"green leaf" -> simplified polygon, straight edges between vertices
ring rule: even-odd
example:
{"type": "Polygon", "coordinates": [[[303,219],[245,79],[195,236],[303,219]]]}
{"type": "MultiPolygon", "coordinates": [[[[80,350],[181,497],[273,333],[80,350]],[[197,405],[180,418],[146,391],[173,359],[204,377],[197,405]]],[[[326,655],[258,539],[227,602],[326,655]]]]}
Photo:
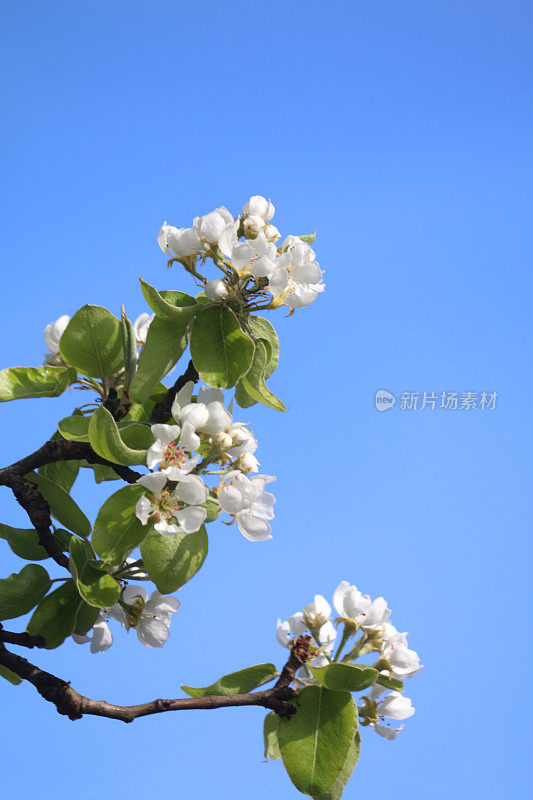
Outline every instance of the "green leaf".
{"type": "Polygon", "coordinates": [[[154,437],[149,426],[144,424],[139,423],[132,421],[120,421],[118,425],[120,436],[123,441],[129,448],[143,451],[149,448],[154,442],[154,437]]]}
{"type": "Polygon", "coordinates": [[[356,665],[341,663],[332,663],[324,667],[310,667],[311,671],[315,678],[325,687],[332,690],[346,690],[352,692],[359,691],[372,685],[376,680],[379,674],[377,670],[369,666],[363,665],[356,665]]]}
{"type": "Polygon", "coordinates": [[[193,697],[199,697],[240,694],[249,692],[258,687],[275,679],[278,675],[276,668],[273,664],[263,663],[246,668],[223,676],[216,682],[206,687],[199,688],[182,685],[183,691],[193,697]]]}
{"type": "Polygon", "coordinates": [[[247,408],[255,405],[258,401],[249,395],[244,387],[242,380],[239,380],[235,387],[235,401],[239,407],[243,408],[247,408]]]}
{"type": "Polygon", "coordinates": [[[48,553],[39,543],[37,531],[33,529],[17,529],[4,524],[0,524],[0,537],[7,541],[11,549],[17,556],[26,560],[35,561],[43,560],[49,557],[48,553]]]}
{"type": "Polygon", "coordinates": [[[33,472],[25,476],[26,479],[38,485],[40,490],[50,507],[51,515],[63,525],[70,530],[85,538],[90,534],[91,528],[90,522],[69,494],[60,486],[43,475],[33,472]]]}
{"type": "Polygon", "coordinates": [[[344,787],[349,779],[354,770],[358,760],[360,752],[361,737],[358,729],[356,729],[353,740],[343,765],[335,781],[328,791],[316,797],[316,800],[340,800],[344,787]]]}
{"type": "Polygon", "coordinates": [[[70,570],[76,583],[80,596],[90,605],[100,608],[109,608],[119,599],[121,591],[120,585],[108,572],[96,567],[92,558],[92,550],[88,543],[74,537],[70,541],[70,570]]]}
{"type": "Polygon", "coordinates": [[[332,790],[344,766],[357,729],[357,707],[349,692],[332,691],[320,686],[307,686],[299,692],[297,700],[297,712],[289,718],[279,719],[278,736],[280,750],[284,765],[291,780],[298,790],[316,799],[325,793],[332,790]]]}
{"type": "Polygon", "coordinates": [[[55,397],[60,395],[76,380],[77,374],[75,369],[71,368],[47,366],[39,367],[16,367],[0,370],[0,402],[5,402],[17,399],[44,397],[55,397]]]}
{"type": "Polygon", "coordinates": [[[254,340],[260,339],[268,345],[267,349],[268,359],[264,378],[268,378],[278,366],[279,358],[279,341],[277,333],[275,329],[267,319],[257,316],[250,315],[248,319],[248,323],[252,331],[254,340]]]}
{"type": "MultiPolygon", "coordinates": [[[[147,425],[141,424],[131,419],[127,419],[116,423],[122,440],[128,447],[135,449],[146,449],[153,443],[154,439],[150,429],[147,425]]],[[[89,429],[91,417],[87,417],[75,415],[63,419],[58,423],[59,431],[64,439],[85,442],[90,442],[90,436],[89,429]]],[[[137,407],[142,409],[141,405],[137,407]]]]}
{"type": "Polygon", "coordinates": [[[81,468],[89,468],[93,470],[95,482],[100,483],[106,481],[110,481],[119,480],[119,477],[115,471],[110,467],[98,464],[90,464],[85,460],[80,463],[81,468]]]}
{"type": "MultiPolygon", "coordinates": [[[[267,365],[267,350],[265,344],[261,339],[255,342],[255,348],[253,360],[249,369],[239,383],[239,387],[242,387],[247,396],[272,408],[279,410],[286,410],[284,403],[271,392],[266,386],[264,381],[267,365]]],[[[238,396],[236,395],[237,402],[239,402],[238,396]]]]}
{"type": "Polygon", "coordinates": [[[91,446],[96,453],[106,459],[115,463],[128,466],[138,464],[144,464],[146,460],[146,449],[139,450],[128,447],[122,438],[118,426],[110,412],[101,405],[93,414],[89,423],[89,439],[91,446]]]}
{"type": "Polygon", "coordinates": [[[97,619],[100,611],[100,609],[89,604],[83,601],[81,601],[76,614],[75,626],[73,632],[81,636],[86,635],[93,626],[97,619]]]}
{"type": "Polygon", "coordinates": [[[38,605],[29,621],[26,631],[32,635],[41,635],[45,640],[47,649],[56,649],[74,630],[77,613],[81,600],[73,580],[69,579],[57,589],[46,596],[38,605]]]}
{"type": "Polygon", "coordinates": [[[135,333],[131,322],[125,312],[124,306],[122,306],[121,313],[121,327],[123,354],[125,368],[124,379],[124,390],[127,392],[135,374],[137,365],[137,345],[135,333]]]}
{"type": "Polygon", "coordinates": [[[131,485],[122,488],[109,497],[99,510],[94,526],[92,538],[92,545],[95,551],[102,560],[113,565],[119,565],[130,552],[142,542],[150,530],[150,526],[143,526],[139,519],[135,516],[135,508],[139,499],[146,491],[143,487],[136,485],[131,485]]]}
{"type": "Polygon", "coordinates": [[[279,716],[274,712],[270,712],[265,718],[263,727],[264,743],[264,755],[266,760],[270,759],[275,760],[279,759],[281,755],[279,747],[278,734],[278,730],[279,716]]]}
{"type": "Polygon", "coordinates": [[[156,317],[150,325],[145,343],[140,354],[137,367],[137,371],[130,388],[130,397],[138,403],[145,403],[164,376],[168,374],[183,353],[188,343],[189,331],[189,319],[169,320],[156,317]]]}
{"type": "MultiPolygon", "coordinates": [[[[33,529],[17,529],[0,523],[0,537],[7,541],[11,549],[18,557],[31,561],[37,561],[46,559],[50,557],[46,550],[39,543],[39,537],[37,531],[33,529]]],[[[71,534],[61,529],[57,529],[54,534],[60,541],[63,545],[68,550],[71,534]]]]}
{"type": "Polygon", "coordinates": [[[64,360],[84,374],[88,376],[102,379],[119,371],[123,364],[123,354],[121,328],[119,320],[109,311],[101,306],[85,305],[72,317],[60,339],[60,351],[64,360]]]}
{"type": "Polygon", "coordinates": [[[6,579],[0,579],[0,620],[15,618],[27,613],[42,599],[51,586],[51,582],[47,572],[41,565],[27,565],[18,573],[14,573],[6,579]]]}
{"type": "Polygon", "coordinates": [[[148,304],[158,317],[169,320],[176,320],[188,322],[199,310],[201,307],[192,296],[184,293],[172,290],[159,292],[152,286],[140,277],[141,288],[144,296],[148,304]]]}
{"type": "Polygon", "coordinates": [[[163,400],[168,391],[168,387],[161,383],[159,383],[150,395],[150,397],[142,404],[134,402],[131,405],[127,415],[126,416],[123,421],[128,422],[134,421],[138,422],[149,423],[151,412],[155,404],[163,400]]]}
{"type": "MultiPolygon", "coordinates": [[[[38,473],[60,485],[65,491],[70,492],[78,474],[80,466],[80,462],[75,460],[59,461],[44,465],[38,468],[38,473]]],[[[62,441],[64,437],[60,433],[58,429],[51,437],[51,441],[62,441]]]]}
{"type": "Polygon", "coordinates": [[[191,534],[177,534],[170,536],[165,536],[154,530],[149,533],[140,546],[141,553],[146,571],[161,594],[168,594],[178,589],[191,579],[201,567],[206,557],[208,550],[208,539],[204,525],[198,532],[191,534]]]}
{"type": "Polygon", "coordinates": [[[216,305],[203,308],[195,318],[192,326],[190,347],[193,363],[206,384],[215,388],[231,388],[249,368],[252,361],[254,350],[253,341],[241,329],[234,313],[226,306],[216,305]]]}
{"type": "Polygon", "coordinates": [[[69,440],[85,442],[89,442],[89,417],[88,417],[77,414],[59,420],[58,429],[61,435],[64,439],[69,440]]]}
{"type": "Polygon", "coordinates": [[[404,687],[403,681],[395,678],[390,678],[386,676],[380,674],[376,681],[380,685],[392,690],[397,691],[402,691],[404,687]]]}
{"type": "Polygon", "coordinates": [[[218,518],[221,512],[221,507],[217,499],[213,497],[209,496],[205,502],[201,506],[206,510],[207,514],[205,521],[206,524],[211,522],[218,518]]]}
{"type": "Polygon", "coordinates": [[[2,665],[0,665],[0,676],[1,676],[14,685],[18,685],[22,682],[22,678],[15,673],[10,670],[2,665]]]}
{"type": "Polygon", "coordinates": [[[316,230],[313,234],[307,235],[299,235],[300,240],[306,243],[311,244],[315,241],[316,237],[316,230]]]}

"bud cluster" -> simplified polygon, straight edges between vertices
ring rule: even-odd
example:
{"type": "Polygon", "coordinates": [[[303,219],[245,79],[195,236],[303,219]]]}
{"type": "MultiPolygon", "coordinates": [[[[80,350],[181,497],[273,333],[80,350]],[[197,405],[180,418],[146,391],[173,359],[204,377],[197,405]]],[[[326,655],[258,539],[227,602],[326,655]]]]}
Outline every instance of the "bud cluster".
{"type": "Polygon", "coordinates": [[[310,646],[308,663],[301,669],[299,683],[316,683],[308,667],[323,667],[338,661],[349,664],[368,653],[378,653],[378,660],[372,665],[379,673],[379,677],[366,696],[362,697],[359,712],[362,725],[371,725],[385,739],[394,739],[402,728],[392,728],[387,724],[383,724],[386,718],[400,720],[411,716],[415,711],[410,700],[399,691],[393,690],[385,698],[379,699],[389,686],[401,686],[401,682],[417,674],[422,668],[417,653],[407,647],[407,633],[400,633],[389,621],[390,611],[383,596],[372,600],[346,581],[342,581],[334,592],[333,604],[338,616],[332,621],[332,607],[322,595],[315,595],[314,601],[289,617],[287,621],[277,620],[277,640],[282,646],[290,648],[297,637],[309,633],[314,643],[310,646]],[[337,637],[336,625],[343,623],[344,629],[337,650],[333,655],[337,637]],[[341,657],[342,652],[349,639],[361,634],[347,654],[341,657]]]}
{"type": "Polygon", "coordinates": [[[275,245],[282,235],[271,222],[275,209],[273,203],[261,196],[254,196],[243,206],[241,214],[234,218],[226,207],[220,207],[201,217],[196,217],[191,228],[179,228],[163,223],[157,238],[161,249],[203,280],[205,296],[215,302],[233,302],[253,308],[250,304],[268,293],[272,294],[271,308],[284,304],[293,309],[309,306],[324,289],[323,275],[309,242],[315,236],[305,237],[290,235],[279,245],[275,245]],[[197,272],[198,259],[204,262],[209,256],[225,277],[207,280],[197,272]]]}

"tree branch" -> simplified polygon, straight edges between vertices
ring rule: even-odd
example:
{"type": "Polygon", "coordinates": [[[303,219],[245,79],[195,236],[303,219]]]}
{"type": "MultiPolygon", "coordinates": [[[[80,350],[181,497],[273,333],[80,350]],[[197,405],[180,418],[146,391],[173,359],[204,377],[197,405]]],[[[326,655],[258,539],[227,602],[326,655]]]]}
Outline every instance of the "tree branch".
{"type": "Polygon", "coordinates": [[[72,688],[68,682],[40,669],[23,658],[5,649],[4,645],[0,643],[0,663],[22,678],[33,684],[42,697],[56,706],[58,712],[72,720],[80,719],[84,714],[93,715],[130,722],[139,717],[170,711],[201,709],[205,710],[225,707],[260,706],[272,710],[281,717],[289,717],[296,712],[296,708],[288,702],[296,697],[297,693],[290,686],[297,670],[305,663],[310,640],[310,636],[303,636],[298,638],[293,646],[289,657],[275,686],[271,689],[243,694],[197,698],[158,699],[134,706],[118,706],[103,700],[93,700],[82,695],[72,688]]]}
{"type": "Polygon", "coordinates": [[[19,633],[5,631],[1,622],[0,625],[0,642],[22,646],[32,649],[33,647],[44,648],[46,645],[44,637],[37,635],[31,635],[25,632],[19,633]]]}
{"type": "Polygon", "coordinates": [[[184,374],[178,378],[174,385],[167,392],[163,400],[156,404],[152,409],[149,420],[150,424],[162,423],[166,423],[171,415],[172,405],[177,393],[184,387],[187,382],[192,381],[195,383],[199,381],[199,375],[191,359],[184,374]]]}
{"type": "Polygon", "coordinates": [[[0,483],[11,488],[16,499],[27,513],[33,526],[37,531],[39,543],[56,562],[60,566],[69,569],[69,559],[63,552],[63,548],[58,540],[50,530],[51,526],[50,507],[37,486],[24,478],[18,473],[13,474],[2,474],[0,483]]]}
{"type": "Polygon", "coordinates": [[[126,482],[133,483],[142,475],[128,467],[116,464],[101,457],[93,451],[89,443],[63,440],[55,441],[51,440],[47,442],[37,451],[7,467],[0,469],[0,484],[11,488],[17,500],[27,513],[38,534],[39,542],[58,565],[69,569],[69,561],[63,552],[62,546],[51,531],[50,507],[37,485],[22,477],[46,464],[59,461],[80,460],[85,459],[90,463],[102,464],[110,467],[126,482]]]}
{"type": "Polygon", "coordinates": [[[128,467],[113,463],[95,453],[89,443],[66,440],[49,440],[35,452],[9,466],[0,469],[0,485],[8,485],[7,480],[12,474],[24,475],[42,466],[59,461],[80,460],[85,459],[89,462],[111,467],[119,477],[129,483],[133,483],[140,477],[140,473],[135,472],[128,467]]]}

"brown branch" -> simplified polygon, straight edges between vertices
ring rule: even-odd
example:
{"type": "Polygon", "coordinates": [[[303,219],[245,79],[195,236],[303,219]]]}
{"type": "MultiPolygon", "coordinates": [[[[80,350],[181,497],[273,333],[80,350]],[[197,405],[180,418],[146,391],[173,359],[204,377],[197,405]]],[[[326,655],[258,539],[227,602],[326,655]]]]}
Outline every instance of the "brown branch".
{"type": "Polygon", "coordinates": [[[68,682],[40,669],[23,658],[8,651],[0,643],[0,663],[22,678],[33,684],[42,697],[56,706],[58,712],[72,720],[80,719],[84,714],[93,715],[130,722],[139,717],[170,711],[200,709],[212,709],[225,707],[260,706],[272,710],[281,717],[288,717],[297,712],[295,706],[288,702],[296,697],[297,693],[290,686],[296,672],[306,660],[310,637],[304,636],[297,638],[290,655],[274,688],[251,693],[197,698],[157,699],[146,703],[130,706],[118,706],[103,700],[93,700],[78,693],[68,682]]]}
{"type": "Polygon", "coordinates": [[[119,477],[129,483],[133,483],[140,477],[140,473],[135,472],[128,467],[113,463],[95,453],[89,443],[65,440],[50,440],[35,452],[9,466],[0,469],[0,485],[8,485],[7,480],[12,474],[24,475],[42,466],[59,461],[80,460],[84,459],[91,463],[100,464],[111,467],[119,477]]]}
{"type": "Polygon", "coordinates": [[[5,631],[1,622],[0,625],[0,642],[22,646],[32,649],[33,647],[44,648],[46,645],[44,637],[37,635],[31,635],[25,632],[20,633],[5,631]]]}
{"type": "Polygon", "coordinates": [[[151,412],[149,420],[150,424],[162,423],[166,423],[171,415],[172,405],[177,394],[185,385],[188,381],[198,382],[199,375],[191,359],[184,374],[178,378],[174,385],[168,390],[164,398],[154,406],[151,412]]]}
{"type": "Polygon", "coordinates": [[[69,559],[63,552],[63,547],[51,531],[51,522],[49,505],[36,485],[25,479],[19,474],[3,474],[1,483],[11,488],[16,499],[28,515],[33,526],[37,531],[39,543],[56,562],[60,566],[69,569],[69,559]]]}
{"type": "Polygon", "coordinates": [[[38,534],[39,542],[58,565],[69,569],[69,562],[60,543],[51,531],[50,508],[38,486],[28,480],[24,476],[42,466],[59,461],[80,460],[85,459],[90,463],[102,464],[110,467],[126,482],[133,483],[140,477],[139,473],[125,466],[115,464],[101,457],[93,451],[89,443],[63,440],[56,441],[52,440],[47,442],[37,451],[7,467],[0,469],[0,484],[11,488],[17,500],[27,513],[38,534]]]}

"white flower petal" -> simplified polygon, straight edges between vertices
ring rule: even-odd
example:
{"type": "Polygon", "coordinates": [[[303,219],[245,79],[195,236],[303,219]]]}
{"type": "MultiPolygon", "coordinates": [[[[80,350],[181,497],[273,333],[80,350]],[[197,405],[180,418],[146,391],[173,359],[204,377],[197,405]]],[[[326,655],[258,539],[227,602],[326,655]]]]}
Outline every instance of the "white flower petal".
{"type": "Polygon", "coordinates": [[[142,476],[135,482],[158,496],[164,488],[167,482],[166,476],[160,472],[155,473],[150,473],[142,476]]]}
{"type": "Polygon", "coordinates": [[[137,626],[137,635],[142,644],[149,647],[162,647],[170,635],[170,630],[166,624],[158,619],[154,618],[146,618],[142,617],[137,626]]]}
{"type": "Polygon", "coordinates": [[[209,493],[209,491],[207,487],[199,476],[189,474],[181,477],[175,490],[172,495],[172,498],[186,503],[190,505],[200,505],[206,501],[209,493]]]}
{"type": "MultiPolygon", "coordinates": [[[[148,593],[144,587],[138,586],[132,584],[128,584],[124,589],[122,593],[122,599],[125,603],[129,605],[133,605],[135,601],[139,596],[145,603],[148,598],[148,593]]],[[[111,609],[109,609],[107,613],[111,613],[111,609]]]]}
{"type": "Polygon", "coordinates": [[[180,528],[183,533],[189,534],[193,534],[198,531],[206,519],[207,513],[204,508],[192,505],[174,512],[174,514],[179,523],[180,528]]]}
{"type": "Polygon", "coordinates": [[[238,513],[236,517],[239,529],[243,535],[250,541],[264,541],[272,538],[271,533],[272,528],[267,521],[253,515],[248,509],[238,513]]]}
{"type": "Polygon", "coordinates": [[[142,525],[146,525],[149,517],[153,510],[153,506],[144,494],[138,501],[135,508],[135,514],[137,518],[141,521],[142,525]]]}
{"type": "Polygon", "coordinates": [[[388,740],[394,740],[400,731],[404,728],[403,724],[397,729],[383,726],[376,724],[372,724],[374,729],[379,735],[388,740]]]}

